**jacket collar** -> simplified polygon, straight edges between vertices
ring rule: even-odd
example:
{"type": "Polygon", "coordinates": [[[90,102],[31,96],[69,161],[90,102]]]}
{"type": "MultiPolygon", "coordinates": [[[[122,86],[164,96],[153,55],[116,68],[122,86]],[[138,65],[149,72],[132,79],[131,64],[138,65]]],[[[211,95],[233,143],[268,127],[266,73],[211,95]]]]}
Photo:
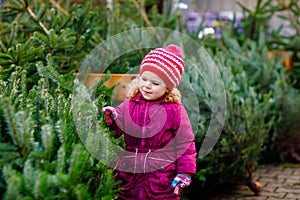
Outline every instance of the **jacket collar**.
{"type": "Polygon", "coordinates": [[[167,102],[165,100],[165,95],[164,95],[161,97],[155,100],[150,100],[150,101],[144,98],[142,94],[139,92],[137,94],[133,99],[133,101],[138,102],[136,103],[141,102],[150,102],[160,104],[167,102]]]}

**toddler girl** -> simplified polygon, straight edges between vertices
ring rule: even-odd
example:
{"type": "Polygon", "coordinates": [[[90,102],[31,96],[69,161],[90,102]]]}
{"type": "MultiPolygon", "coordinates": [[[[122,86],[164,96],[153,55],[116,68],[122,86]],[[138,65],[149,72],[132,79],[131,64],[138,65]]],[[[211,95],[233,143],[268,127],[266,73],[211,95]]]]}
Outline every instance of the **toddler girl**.
{"type": "Polygon", "coordinates": [[[118,172],[117,179],[121,181],[121,190],[118,196],[119,199],[151,200],[153,199],[166,200],[173,200],[180,199],[180,190],[191,183],[191,177],[196,171],[196,152],[195,148],[194,137],[188,116],[184,107],[181,102],[181,96],[179,91],[176,87],[178,86],[185,67],[181,48],[172,44],[164,48],[157,48],[151,51],[146,55],[141,63],[139,77],[131,83],[127,98],[116,108],[109,106],[102,108],[106,113],[106,121],[115,132],[115,137],[117,138],[124,134],[125,144],[125,149],[120,158],[118,165],[118,172]]]}

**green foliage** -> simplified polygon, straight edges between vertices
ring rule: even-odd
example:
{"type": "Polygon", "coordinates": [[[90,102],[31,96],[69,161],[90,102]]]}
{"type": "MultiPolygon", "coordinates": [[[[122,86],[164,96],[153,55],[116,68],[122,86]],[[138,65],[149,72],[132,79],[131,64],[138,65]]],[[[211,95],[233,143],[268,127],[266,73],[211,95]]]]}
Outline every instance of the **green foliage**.
{"type": "MultiPolygon", "coordinates": [[[[74,75],[77,71],[81,61],[94,47],[107,38],[128,29],[159,24],[165,27],[178,26],[178,18],[166,17],[162,18],[157,12],[155,4],[149,9],[156,15],[140,17],[146,11],[143,2],[133,2],[113,1],[113,9],[109,9],[92,1],[86,1],[82,4],[78,4],[67,1],[60,2],[48,0],[8,0],[0,16],[1,21],[0,26],[0,95],[1,99],[0,106],[0,165],[2,170],[0,177],[0,199],[114,199],[118,191],[118,185],[115,181],[115,171],[104,165],[94,158],[84,147],[76,131],[74,116],[71,112],[71,107],[74,75]]],[[[137,65],[131,62],[136,59],[137,53],[142,57],[144,52],[133,52],[116,61],[113,69],[125,72],[131,67],[137,65]]],[[[103,79],[96,87],[97,106],[102,107],[110,100],[112,89],[103,87],[103,79]]],[[[109,132],[106,128],[100,116],[99,121],[104,131],[109,132]]],[[[112,141],[117,145],[123,146],[122,141],[112,141]]]]}
{"type": "MultiPolygon", "coordinates": [[[[189,34],[180,23],[180,15],[171,13],[170,5],[166,2],[138,1],[113,1],[113,10],[93,1],[85,1],[81,5],[70,1],[34,0],[7,0],[0,16],[0,129],[0,169],[0,198],[7,199],[111,199],[116,197],[118,183],[114,182],[115,171],[95,159],[84,147],[76,131],[74,118],[71,106],[74,75],[77,71],[83,58],[97,45],[106,39],[121,32],[134,28],[156,26],[175,30],[189,34]]],[[[226,114],[224,127],[217,143],[209,155],[197,161],[198,167],[196,177],[201,183],[199,187],[210,184],[214,185],[233,180],[244,181],[252,176],[258,164],[270,156],[270,152],[279,152],[281,160],[286,160],[287,153],[300,151],[297,132],[299,121],[299,93],[296,89],[299,84],[299,23],[298,19],[299,7],[296,0],[274,2],[258,0],[254,12],[240,4],[247,16],[242,24],[246,34],[237,35],[233,26],[229,24],[223,32],[222,39],[218,40],[205,38],[201,41],[194,35],[189,35],[205,46],[216,62],[225,86],[226,102],[226,114]],[[267,23],[274,14],[284,10],[291,14],[281,18],[290,21],[297,34],[287,37],[281,35],[281,29],[268,33],[267,23]],[[286,71],[282,64],[284,56],[270,58],[266,54],[273,48],[291,51],[295,62],[292,70],[286,71]]],[[[200,76],[190,81],[200,93],[199,97],[201,112],[201,119],[196,137],[198,148],[203,141],[213,113],[211,101],[218,101],[212,97],[200,76]]],[[[127,53],[113,62],[106,72],[117,73],[124,73],[137,66],[147,50],[145,49],[127,53]]],[[[104,88],[104,83],[109,75],[94,86],[96,98],[94,102],[99,109],[111,102],[112,88],[104,88]]],[[[112,133],[108,131],[103,122],[103,115],[98,114],[100,128],[112,138],[112,133]]],[[[125,141],[110,139],[114,145],[123,147],[125,141]]],[[[196,73],[190,71],[188,75],[194,77],[196,73]]]]}
{"type": "MultiPolygon", "coordinates": [[[[43,3],[33,0],[31,1],[7,1],[6,9],[1,13],[4,20],[0,25],[2,29],[0,42],[1,46],[0,56],[1,78],[7,80],[12,72],[19,68],[27,71],[27,81],[30,88],[38,82],[39,77],[37,71],[43,78],[46,74],[41,75],[41,66],[45,65],[46,71],[51,80],[45,80],[58,84],[58,73],[66,79],[73,79],[74,73],[77,69],[82,59],[94,46],[94,36],[99,34],[94,23],[98,23],[94,19],[97,13],[107,12],[99,7],[91,11],[92,4],[90,1],[83,5],[72,4],[69,2],[64,4],[65,7],[72,9],[72,13],[70,13],[59,5],[52,2],[54,1],[46,1],[43,3]]],[[[64,89],[68,88],[72,91],[71,84],[64,85],[64,81],[60,83],[64,89]]]]}
{"type": "MultiPolygon", "coordinates": [[[[268,158],[275,160],[289,160],[293,157],[298,161],[297,156],[290,156],[292,154],[297,155],[300,149],[296,147],[299,143],[298,139],[299,135],[296,130],[299,119],[298,106],[299,108],[299,96],[297,90],[299,87],[299,65],[299,34],[300,26],[299,15],[300,11],[299,2],[296,0],[285,0],[287,1],[268,2],[258,1],[254,16],[260,16],[266,19],[261,25],[254,26],[256,31],[269,23],[270,18],[275,16],[283,21],[285,25],[281,25],[277,30],[270,31],[264,27],[266,38],[265,42],[269,50],[283,50],[288,52],[287,55],[282,54],[280,55],[273,53],[272,59],[274,57],[277,65],[281,64],[277,62],[281,62],[290,57],[292,68],[284,73],[277,73],[278,79],[273,79],[274,83],[271,88],[273,92],[274,107],[274,114],[277,123],[273,126],[274,132],[270,137],[269,142],[270,142],[268,150],[279,153],[281,158],[277,157],[268,158]],[[289,29],[290,34],[284,34],[284,29],[289,29]],[[280,59],[277,58],[279,55],[280,59]]],[[[243,7],[244,11],[250,16],[245,21],[252,21],[248,19],[254,18],[251,20],[258,22],[258,18],[252,17],[250,10],[243,7]]],[[[268,74],[272,74],[268,72],[264,73],[264,79],[268,74]]]]}
{"type": "Polygon", "coordinates": [[[251,10],[247,8],[240,3],[239,4],[243,10],[247,17],[243,21],[243,26],[246,32],[247,37],[255,40],[259,38],[259,29],[264,28],[267,40],[266,41],[268,49],[284,50],[289,51],[293,54],[289,56],[291,56],[293,61],[293,69],[289,73],[289,78],[291,83],[294,87],[299,88],[300,84],[299,83],[300,72],[299,68],[300,64],[299,49],[300,39],[300,23],[299,19],[300,9],[299,2],[296,0],[275,1],[269,0],[265,1],[261,0],[258,0],[255,10],[251,10]],[[278,29],[270,31],[268,29],[269,23],[272,17],[276,16],[283,21],[285,25],[280,25],[278,29]],[[287,35],[283,33],[284,29],[289,29],[290,34],[287,35]]]}
{"type": "MultiPolygon", "coordinates": [[[[299,135],[297,131],[299,127],[299,105],[300,97],[297,90],[299,80],[298,71],[299,9],[299,3],[293,0],[272,2],[258,0],[254,10],[249,9],[239,3],[246,15],[241,25],[246,34],[236,35],[233,26],[226,27],[222,32],[222,40],[203,39],[202,42],[216,59],[225,80],[227,99],[227,116],[222,134],[212,153],[198,163],[199,168],[197,175],[204,185],[217,184],[235,179],[240,181],[251,177],[258,164],[277,161],[294,161],[299,162],[299,135]],[[268,24],[270,20],[275,14],[287,22],[295,33],[289,36],[282,35],[283,26],[277,30],[269,31],[268,24]],[[284,60],[292,55],[293,69],[287,70],[282,64],[284,60]],[[273,52],[271,58],[267,55],[273,50],[288,50],[288,54],[273,52]]],[[[208,99],[204,91],[202,99],[208,99]]],[[[210,113],[203,118],[210,119],[210,113]]],[[[207,123],[202,130],[206,131],[207,123]]],[[[203,138],[200,133],[199,142],[203,138]]],[[[209,109],[209,104],[203,110],[209,109]]]]}
{"type": "MultiPolygon", "coordinates": [[[[5,20],[0,24],[1,30],[0,49],[0,64],[1,70],[0,75],[4,80],[8,79],[9,75],[19,67],[27,71],[29,86],[30,87],[38,82],[39,76],[46,77],[40,66],[46,66],[50,80],[46,80],[58,84],[63,84],[63,88],[72,90],[71,85],[64,82],[60,82],[55,74],[59,73],[65,80],[69,79],[73,79],[73,75],[78,69],[82,60],[94,47],[107,38],[119,33],[133,28],[149,26],[157,26],[170,28],[180,30],[180,19],[178,15],[171,16],[166,8],[162,14],[158,13],[157,6],[153,4],[147,16],[144,3],[135,1],[133,2],[113,1],[113,9],[108,9],[104,6],[97,5],[92,1],[86,1],[82,4],[72,4],[68,1],[60,5],[47,0],[41,1],[36,0],[24,1],[12,1],[7,1],[6,9],[1,12],[2,16],[5,20]],[[49,58],[51,58],[51,64],[49,64],[49,58]]],[[[136,56],[142,57],[144,54],[138,51],[127,55],[117,60],[113,64],[112,72],[123,73],[136,66],[136,56]]]]}
{"type": "Polygon", "coordinates": [[[275,159],[281,162],[299,162],[297,155],[300,149],[299,148],[300,141],[299,140],[300,137],[299,132],[299,125],[300,117],[299,113],[300,103],[300,95],[298,90],[290,86],[290,85],[284,77],[287,74],[281,74],[282,78],[275,82],[274,87],[274,95],[275,107],[278,117],[278,123],[274,127],[274,134],[271,139],[273,143],[271,143],[270,148],[273,152],[278,152],[275,154],[280,155],[275,159]]]}
{"type": "Polygon", "coordinates": [[[11,76],[10,83],[1,80],[1,118],[5,119],[1,123],[1,127],[8,134],[1,134],[0,143],[0,165],[3,170],[3,174],[0,178],[1,184],[6,186],[5,191],[1,192],[3,199],[38,199],[42,198],[69,199],[88,199],[101,198],[112,199],[116,194],[114,179],[114,172],[101,165],[96,159],[91,157],[90,153],[83,147],[77,135],[72,114],[70,108],[71,100],[71,96],[65,97],[58,87],[53,93],[47,88],[46,81],[40,80],[38,85],[34,87],[27,93],[22,92],[22,88],[27,86],[25,83],[19,84],[22,78],[22,71],[11,76]]]}
{"type": "Polygon", "coordinates": [[[268,23],[276,11],[276,10],[273,3],[272,5],[272,0],[257,0],[257,2],[254,10],[252,10],[246,7],[240,2],[238,2],[238,4],[242,9],[244,13],[247,16],[242,20],[242,25],[245,30],[246,38],[250,38],[250,39],[254,40],[259,38],[259,33],[261,28],[265,28],[267,31],[268,25],[268,23]]]}
{"type": "MultiPolygon", "coordinates": [[[[285,69],[280,59],[270,60],[267,55],[267,47],[264,38],[263,30],[262,29],[257,42],[249,39],[240,44],[237,38],[233,38],[225,32],[223,33],[222,44],[222,49],[218,51],[215,58],[225,86],[226,94],[226,116],[223,130],[216,145],[210,153],[202,159],[198,159],[198,167],[197,176],[204,185],[218,185],[226,182],[237,181],[242,181],[246,182],[248,178],[253,178],[253,174],[259,163],[263,158],[262,155],[269,145],[267,141],[272,136],[272,132],[280,117],[278,113],[274,110],[275,106],[275,99],[279,97],[274,90],[276,82],[286,79],[283,75],[285,73],[285,69]]],[[[204,91],[199,99],[210,99],[209,93],[204,91]]],[[[208,112],[205,116],[207,124],[212,114],[208,112]]],[[[205,105],[202,109],[210,109],[209,103],[205,105]]],[[[199,132],[205,132],[208,124],[199,132]]],[[[201,141],[205,134],[197,139],[201,141]]],[[[199,85],[206,85],[201,82],[199,85]]]]}

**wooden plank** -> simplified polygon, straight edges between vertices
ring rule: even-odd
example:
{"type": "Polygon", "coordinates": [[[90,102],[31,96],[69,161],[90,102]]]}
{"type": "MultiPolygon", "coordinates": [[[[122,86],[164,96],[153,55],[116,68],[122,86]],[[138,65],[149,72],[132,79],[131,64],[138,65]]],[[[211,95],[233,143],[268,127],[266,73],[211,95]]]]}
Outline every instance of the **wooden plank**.
{"type": "MultiPolygon", "coordinates": [[[[111,74],[111,77],[106,81],[104,85],[109,88],[115,86],[114,91],[113,100],[115,100],[120,101],[125,99],[127,94],[128,86],[131,82],[131,81],[137,77],[138,77],[138,74],[111,74]]],[[[91,86],[95,85],[97,79],[101,80],[102,79],[103,79],[106,74],[101,74],[92,73],[88,74],[84,82],[84,85],[88,88],[93,87],[91,86]]],[[[79,76],[80,78],[80,74],[76,74],[79,76]]]]}

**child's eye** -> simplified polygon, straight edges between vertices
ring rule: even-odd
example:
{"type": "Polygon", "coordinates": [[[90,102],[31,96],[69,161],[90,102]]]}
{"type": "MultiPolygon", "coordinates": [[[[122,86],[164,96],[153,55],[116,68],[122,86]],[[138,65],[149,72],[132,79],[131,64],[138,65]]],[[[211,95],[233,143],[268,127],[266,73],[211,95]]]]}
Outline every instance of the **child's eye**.
{"type": "Polygon", "coordinates": [[[159,83],[153,82],[153,85],[159,85],[159,83]]]}

